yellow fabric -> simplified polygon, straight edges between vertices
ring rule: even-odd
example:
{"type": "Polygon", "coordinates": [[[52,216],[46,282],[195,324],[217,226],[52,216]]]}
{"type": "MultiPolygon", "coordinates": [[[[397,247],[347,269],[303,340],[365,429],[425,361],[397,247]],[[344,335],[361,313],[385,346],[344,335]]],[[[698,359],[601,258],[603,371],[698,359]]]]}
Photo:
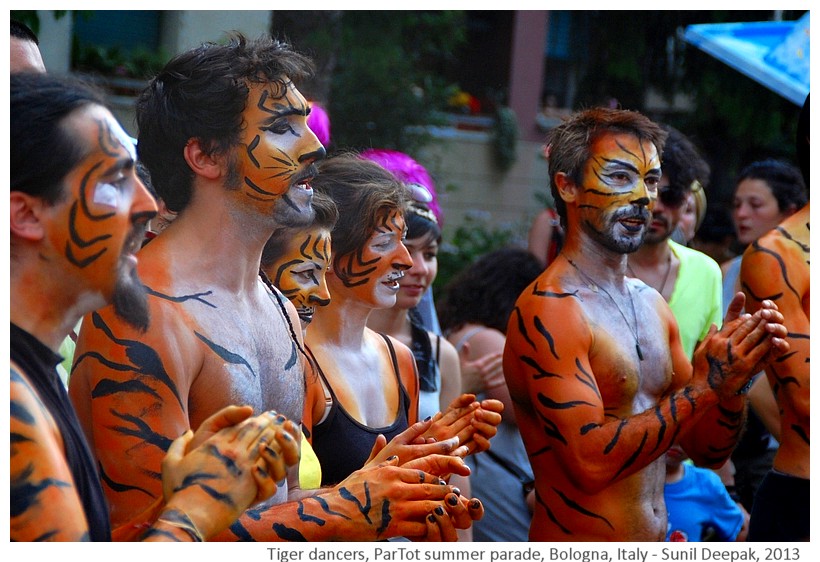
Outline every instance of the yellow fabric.
{"type": "Polygon", "coordinates": [[[301,455],[299,467],[299,480],[300,488],[305,490],[310,489],[317,489],[321,487],[321,468],[319,460],[308,440],[303,436],[301,443],[301,455]]]}

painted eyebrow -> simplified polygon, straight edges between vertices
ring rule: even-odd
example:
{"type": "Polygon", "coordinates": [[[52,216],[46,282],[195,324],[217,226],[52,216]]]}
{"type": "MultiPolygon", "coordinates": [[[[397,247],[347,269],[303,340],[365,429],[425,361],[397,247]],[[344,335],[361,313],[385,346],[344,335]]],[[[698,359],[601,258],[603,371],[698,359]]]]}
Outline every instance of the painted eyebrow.
{"type": "MultiPolygon", "coordinates": [[[[624,161],[617,159],[612,159],[601,157],[601,159],[608,165],[617,166],[621,166],[635,173],[639,173],[637,167],[630,162],[624,161]]],[[[661,174],[661,167],[657,167],[651,169],[647,171],[647,174],[661,174]]]]}
{"type": "Polygon", "coordinates": [[[105,169],[100,172],[100,177],[106,177],[123,171],[127,171],[132,169],[136,166],[134,160],[129,157],[124,157],[122,158],[117,158],[112,165],[105,169]]]}

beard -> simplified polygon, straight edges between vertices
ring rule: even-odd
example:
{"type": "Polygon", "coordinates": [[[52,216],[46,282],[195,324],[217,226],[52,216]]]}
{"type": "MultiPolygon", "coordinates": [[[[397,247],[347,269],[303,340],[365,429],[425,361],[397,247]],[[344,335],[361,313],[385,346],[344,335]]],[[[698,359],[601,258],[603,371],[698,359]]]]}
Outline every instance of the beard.
{"type": "MultiPolygon", "coordinates": [[[[275,201],[273,209],[272,215],[278,226],[293,228],[303,227],[311,225],[315,217],[315,211],[309,201],[306,205],[299,206],[295,204],[290,196],[291,191],[302,189],[293,185],[290,190],[275,201]]],[[[299,198],[304,198],[305,194],[298,194],[299,198]]]]}
{"type": "Polygon", "coordinates": [[[604,228],[599,231],[590,221],[584,221],[583,225],[589,234],[599,243],[607,249],[619,254],[629,254],[638,250],[643,243],[648,231],[648,226],[651,215],[649,211],[645,209],[625,209],[617,211],[608,218],[604,228]],[[639,235],[617,235],[618,222],[625,219],[641,219],[646,224],[639,235]]]}
{"type": "MultiPolygon", "coordinates": [[[[135,268],[131,266],[131,262],[123,257],[112,297],[112,303],[116,316],[143,333],[147,330],[150,320],[150,315],[147,300],[147,292],[140,279],[135,268]]],[[[137,223],[133,227],[128,239],[124,245],[123,256],[139,247],[145,235],[145,223],[137,223]]]]}
{"type": "Polygon", "coordinates": [[[129,273],[119,276],[113,292],[112,302],[116,316],[142,333],[146,331],[150,322],[150,317],[146,291],[134,268],[129,273]]]}

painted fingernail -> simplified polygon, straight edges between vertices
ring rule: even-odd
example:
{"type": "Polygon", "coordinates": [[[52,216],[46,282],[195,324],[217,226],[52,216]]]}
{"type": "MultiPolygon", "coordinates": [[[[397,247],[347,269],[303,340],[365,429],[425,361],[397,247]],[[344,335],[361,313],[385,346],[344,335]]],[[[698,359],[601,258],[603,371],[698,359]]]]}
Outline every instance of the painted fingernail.
{"type": "Polygon", "coordinates": [[[268,473],[264,468],[258,467],[257,467],[259,474],[264,477],[268,477],[268,473]]]}
{"type": "Polygon", "coordinates": [[[458,499],[456,496],[452,495],[448,497],[447,501],[450,505],[455,506],[458,504],[458,499]]]}
{"type": "Polygon", "coordinates": [[[431,420],[432,418],[432,416],[430,416],[426,417],[423,421],[426,421],[424,422],[431,420]]]}
{"type": "Polygon", "coordinates": [[[398,456],[397,455],[393,455],[389,457],[385,460],[390,461],[397,460],[398,458],[398,456]]]}
{"type": "Polygon", "coordinates": [[[280,423],[284,423],[287,419],[284,415],[280,414],[276,416],[276,421],[280,423]]]}
{"type": "Polygon", "coordinates": [[[266,446],[265,449],[268,453],[269,454],[274,457],[278,457],[278,455],[276,451],[272,448],[270,446],[266,446]]]}
{"type": "Polygon", "coordinates": [[[470,508],[473,509],[479,509],[481,506],[481,502],[477,499],[473,499],[470,503],[470,508]]]}
{"type": "Polygon", "coordinates": [[[437,506],[434,511],[435,511],[436,514],[440,516],[444,514],[444,510],[443,507],[439,506],[437,506]]]}
{"type": "Polygon", "coordinates": [[[434,523],[436,522],[436,518],[435,517],[432,513],[428,515],[428,521],[432,523],[434,523]]]}
{"type": "Polygon", "coordinates": [[[461,494],[460,489],[456,487],[453,487],[451,492],[458,496],[462,495],[461,494]]]}
{"type": "Polygon", "coordinates": [[[440,480],[438,481],[439,485],[445,485],[448,483],[444,480],[442,479],[438,479],[440,480]]]}

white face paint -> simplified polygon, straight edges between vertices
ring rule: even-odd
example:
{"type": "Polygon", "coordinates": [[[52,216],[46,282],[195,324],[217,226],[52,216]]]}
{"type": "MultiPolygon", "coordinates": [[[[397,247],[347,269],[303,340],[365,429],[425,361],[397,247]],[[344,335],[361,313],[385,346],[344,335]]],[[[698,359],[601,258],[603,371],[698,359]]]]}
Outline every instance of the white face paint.
{"type": "Polygon", "coordinates": [[[119,208],[120,204],[120,189],[113,185],[113,184],[101,182],[96,184],[93,199],[94,203],[107,206],[114,208],[119,208]]]}

